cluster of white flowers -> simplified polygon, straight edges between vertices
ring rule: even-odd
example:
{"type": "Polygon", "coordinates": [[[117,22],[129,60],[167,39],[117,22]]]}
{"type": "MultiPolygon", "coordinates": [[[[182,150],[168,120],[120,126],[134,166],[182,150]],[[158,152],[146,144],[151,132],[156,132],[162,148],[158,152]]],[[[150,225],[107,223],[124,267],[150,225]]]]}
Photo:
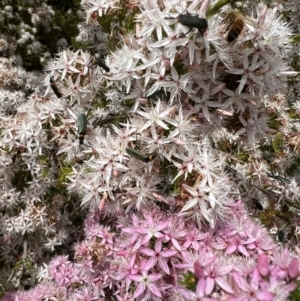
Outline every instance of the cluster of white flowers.
{"type": "MultiPolygon", "coordinates": [[[[42,125],[50,121],[52,140],[58,149],[57,155],[65,155],[61,160],[68,163],[78,157],[85,164],[73,166],[77,171],[68,177],[72,185],[68,189],[83,195],[82,204],[86,205],[95,202],[99,205],[107,193],[106,202],[114,202],[118,208],[120,202],[128,208],[135,207],[140,208],[154,199],[153,195],[159,182],[166,183],[164,165],[174,166],[172,183],[182,176],[186,179],[188,175],[201,179],[199,184],[208,201],[209,208],[203,206],[201,215],[213,225],[216,221],[204,212],[215,208],[216,202],[220,208],[230,194],[230,189],[221,191],[211,199],[209,191],[213,190],[224,167],[224,153],[208,148],[208,135],[223,141],[229,139],[242,141],[245,148],[254,147],[258,140],[273,133],[268,126],[267,99],[274,98],[279,91],[284,91],[286,76],[296,74],[287,70],[285,58],[290,54],[289,38],[291,34],[288,26],[276,16],[276,12],[261,6],[255,16],[246,18],[244,29],[234,43],[227,42],[223,15],[231,13],[228,6],[223,7],[221,13],[208,18],[208,30],[202,35],[193,30],[185,36],[188,29],[175,18],[186,11],[193,15],[198,14],[195,3],[189,7],[187,2],[179,1],[175,3],[166,1],[159,4],[149,1],[140,1],[139,6],[141,13],[136,16],[136,34],[125,35],[120,42],[119,49],[109,54],[105,62],[111,71],[103,73],[87,52],[66,50],[47,64],[45,83],[48,87],[46,95],[51,91],[50,77],[56,80],[54,84],[62,94],[62,99],[57,99],[55,95],[48,102],[46,98],[41,105],[35,105],[34,112],[27,111],[28,122],[21,120],[24,129],[12,135],[13,128],[5,131],[5,143],[10,149],[21,144],[32,154],[37,151],[41,156],[43,147],[47,147],[47,133],[42,125]],[[103,104],[97,94],[97,90],[104,90],[108,100],[111,92],[116,112],[127,114],[128,120],[120,128],[113,126],[111,131],[98,126],[94,113],[97,103],[103,104]],[[79,145],[76,131],[77,117],[80,112],[86,112],[89,120],[83,145],[79,145]],[[153,154],[158,156],[147,164],[129,156],[125,150],[132,147],[146,158],[153,154]],[[130,111],[122,102],[128,99],[136,101],[130,111]],[[119,196],[116,202],[115,193],[119,196]]],[[[114,3],[101,4],[96,1],[86,1],[88,21],[96,11],[99,16],[116,8],[114,3]]],[[[183,211],[194,209],[199,210],[199,204],[193,201],[194,195],[190,193],[191,200],[184,206],[183,211]]],[[[97,113],[98,121],[110,116],[105,109],[97,113]]],[[[25,151],[22,156],[27,157],[25,151]]]]}
{"type": "MultiPolygon", "coordinates": [[[[85,207],[96,205],[108,214],[123,210],[147,208],[171,194],[182,215],[215,227],[219,219],[226,219],[227,204],[241,197],[253,204],[253,199],[260,199],[265,209],[275,197],[279,202],[285,199],[298,206],[300,190],[297,181],[272,177],[266,163],[274,163],[273,171],[283,172],[291,159],[290,147],[299,152],[300,140],[285,146],[285,157],[268,158],[268,153],[257,148],[272,143],[276,131],[271,125],[271,120],[281,118],[281,131],[287,135],[293,125],[286,111],[286,95],[290,93],[287,83],[288,77],[298,74],[291,70],[289,56],[295,51],[290,41],[292,30],[275,9],[269,9],[259,4],[255,12],[247,2],[240,7],[244,15],[240,15],[228,5],[223,6],[219,12],[207,17],[208,29],[202,33],[179,22],[178,16],[201,15],[205,19],[207,10],[220,1],[143,0],[128,2],[128,15],[138,9],[139,13],[134,15],[136,23],[131,33],[111,37],[118,40],[116,47],[99,63],[100,58],[82,50],[65,49],[47,63],[44,81],[45,92],[39,85],[26,103],[22,103],[23,94],[0,91],[0,103],[3,114],[12,108],[18,112],[1,118],[0,165],[2,195],[0,205],[7,213],[3,220],[6,226],[0,232],[20,244],[21,236],[27,235],[27,243],[33,253],[39,251],[30,235],[34,232],[45,249],[52,251],[66,239],[67,234],[62,233],[69,220],[60,211],[67,198],[54,191],[53,207],[50,213],[43,204],[48,200],[49,189],[65,184],[70,195],[79,195],[78,203],[85,207]],[[228,32],[235,21],[228,21],[229,17],[242,18],[244,25],[235,41],[228,43],[228,32]],[[85,112],[88,122],[82,133],[78,133],[78,115],[85,112]],[[84,142],[80,145],[79,134],[84,134],[84,142]],[[108,66],[109,71],[105,71],[100,64],[108,66]],[[21,203],[23,210],[16,210],[21,203]]],[[[82,6],[85,10],[87,25],[81,24],[77,41],[105,40],[106,35],[98,31],[98,18],[110,17],[120,9],[119,1],[82,0],[82,6]]],[[[1,58],[0,64],[5,70],[0,76],[1,87],[7,85],[20,85],[24,75],[1,58]]],[[[49,22],[38,12],[33,15],[35,24],[49,22]]],[[[0,252],[8,260],[12,244],[0,252]]],[[[18,42],[31,38],[26,29],[18,42]]],[[[49,7],[43,6],[49,16],[53,13],[49,7]]],[[[101,42],[95,49],[104,48],[101,42]]],[[[293,107],[299,111],[297,102],[293,107]]],[[[298,134],[300,125],[295,125],[298,134]]]]}

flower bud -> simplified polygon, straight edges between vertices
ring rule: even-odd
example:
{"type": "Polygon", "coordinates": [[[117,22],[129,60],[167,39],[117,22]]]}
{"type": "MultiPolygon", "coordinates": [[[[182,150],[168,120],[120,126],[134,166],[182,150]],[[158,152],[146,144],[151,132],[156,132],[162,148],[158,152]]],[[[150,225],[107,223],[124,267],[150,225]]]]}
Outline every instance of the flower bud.
{"type": "Polygon", "coordinates": [[[267,276],[269,273],[269,259],[267,255],[265,254],[261,254],[258,259],[258,269],[261,276],[267,276]]]}

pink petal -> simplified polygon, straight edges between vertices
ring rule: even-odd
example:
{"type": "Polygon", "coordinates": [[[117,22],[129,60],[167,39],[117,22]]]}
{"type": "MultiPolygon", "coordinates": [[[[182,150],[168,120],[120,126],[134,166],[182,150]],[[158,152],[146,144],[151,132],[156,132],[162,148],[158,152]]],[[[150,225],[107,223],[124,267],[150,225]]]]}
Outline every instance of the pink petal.
{"type": "Polygon", "coordinates": [[[245,256],[248,257],[249,255],[248,251],[246,249],[243,245],[239,245],[238,248],[238,249],[240,252],[241,253],[245,256]]]}
{"type": "Polygon", "coordinates": [[[181,247],[177,240],[172,238],[171,237],[171,242],[172,242],[174,247],[178,250],[181,251],[181,247]]]}
{"type": "Polygon", "coordinates": [[[267,255],[265,254],[261,254],[258,259],[258,267],[259,273],[263,276],[267,276],[269,273],[269,259],[267,255]]]}
{"type": "Polygon", "coordinates": [[[157,239],[155,245],[155,249],[154,247],[155,251],[156,252],[160,252],[162,248],[162,240],[161,239],[157,239]]]}
{"type": "Polygon", "coordinates": [[[177,72],[174,66],[172,66],[171,69],[172,77],[174,81],[178,81],[179,79],[178,73],[177,72]]]}
{"type": "Polygon", "coordinates": [[[153,235],[155,236],[155,237],[160,239],[161,238],[165,237],[164,236],[164,234],[160,232],[157,233],[153,235]]]}
{"type": "Polygon", "coordinates": [[[148,276],[151,281],[154,282],[160,279],[162,276],[162,275],[157,273],[155,274],[151,274],[148,276]]]}
{"type": "Polygon", "coordinates": [[[258,300],[263,301],[270,301],[274,300],[274,294],[268,291],[264,291],[262,292],[257,292],[256,296],[258,300]]]}
{"type": "Polygon", "coordinates": [[[182,140],[178,138],[174,140],[175,144],[180,145],[185,145],[186,143],[182,140]]]}
{"type": "Polygon", "coordinates": [[[194,262],[194,269],[195,275],[197,278],[198,279],[203,278],[204,276],[204,272],[201,264],[198,260],[194,262]]]}
{"type": "Polygon", "coordinates": [[[207,108],[208,107],[203,107],[202,110],[204,115],[206,119],[210,122],[210,114],[207,108]]]}
{"type": "Polygon", "coordinates": [[[204,297],[206,282],[204,278],[202,278],[198,280],[196,288],[196,292],[198,297],[202,298],[204,297]]]}
{"type": "Polygon", "coordinates": [[[205,291],[205,295],[210,295],[212,293],[213,289],[214,289],[215,283],[214,279],[213,279],[209,277],[207,277],[206,280],[205,291]]]}
{"type": "Polygon", "coordinates": [[[140,252],[148,256],[155,256],[155,252],[152,250],[148,248],[142,248],[141,247],[140,252]]]}
{"type": "Polygon", "coordinates": [[[148,287],[152,293],[158,297],[160,297],[161,299],[162,296],[159,290],[155,284],[151,283],[150,284],[149,282],[148,287]]]}
{"type": "Polygon", "coordinates": [[[147,234],[142,240],[142,245],[144,245],[152,238],[152,234],[147,234]]]}
{"type": "Polygon", "coordinates": [[[164,222],[159,224],[158,226],[158,230],[160,231],[166,228],[166,226],[167,228],[170,223],[170,221],[166,221],[164,222]]]}
{"type": "Polygon", "coordinates": [[[226,254],[231,254],[236,251],[237,248],[236,245],[233,245],[229,246],[226,250],[226,254]]]}
{"type": "Polygon", "coordinates": [[[141,295],[145,290],[145,286],[141,283],[140,283],[134,293],[133,297],[134,299],[141,295]]]}
{"type": "Polygon", "coordinates": [[[297,258],[293,258],[288,268],[288,274],[290,277],[294,279],[295,278],[299,275],[299,262],[297,258]]]}
{"type": "MultiPolygon", "coordinates": [[[[199,15],[204,18],[206,17],[206,13],[210,4],[210,0],[204,0],[202,3],[199,11],[199,15]]],[[[191,7],[192,6],[188,7],[191,8],[191,7]]],[[[194,10],[196,8],[195,6],[194,10]]]]}
{"type": "Polygon", "coordinates": [[[176,253],[177,255],[177,251],[175,250],[168,250],[160,252],[161,256],[166,257],[170,257],[175,255],[176,253]]]}
{"type": "Polygon", "coordinates": [[[190,268],[190,265],[188,264],[174,264],[173,266],[180,269],[185,269],[190,268]]]}
{"type": "Polygon", "coordinates": [[[141,244],[141,240],[138,240],[135,244],[131,250],[131,252],[135,253],[133,252],[135,252],[140,248],[141,244]]]}
{"type": "Polygon", "coordinates": [[[158,260],[159,265],[164,272],[169,275],[170,273],[170,271],[167,263],[164,259],[160,258],[158,260]]]}
{"type": "Polygon", "coordinates": [[[99,207],[98,207],[100,211],[102,210],[105,203],[105,199],[103,197],[100,202],[99,207]]]}
{"type": "Polygon", "coordinates": [[[151,257],[147,262],[145,266],[145,270],[149,271],[152,267],[154,267],[157,261],[155,257],[151,257]]]}
{"type": "Polygon", "coordinates": [[[262,278],[261,277],[257,268],[255,268],[252,273],[250,280],[250,286],[253,288],[257,290],[259,288],[261,281],[262,278]]]}
{"type": "Polygon", "coordinates": [[[183,297],[187,300],[189,300],[192,292],[184,288],[182,288],[178,287],[177,289],[176,287],[176,291],[183,297]]]}
{"type": "Polygon", "coordinates": [[[230,294],[234,294],[234,292],[229,284],[229,283],[226,282],[225,279],[221,278],[222,277],[217,277],[216,279],[216,283],[224,290],[228,293],[230,294]]]}
{"type": "Polygon", "coordinates": [[[140,275],[128,275],[128,277],[132,280],[137,282],[141,282],[143,277],[140,275]]]}
{"type": "Polygon", "coordinates": [[[235,70],[229,70],[231,71],[227,70],[226,71],[227,73],[236,74],[244,74],[245,72],[245,70],[241,69],[237,69],[235,70]]]}
{"type": "Polygon", "coordinates": [[[231,272],[233,268],[233,265],[232,264],[228,264],[228,265],[221,267],[220,267],[219,271],[219,275],[222,276],[227,274],[231,272]]]}
{"type": "Polygon", "coordinates": [[[233,275],[232,273],[235,282],[241,290],[242,290],[246,292],[248,290],[249,286],[245,279],[245,278],[242,277],[242,276],[235,272],[233,272],[233,275]]]}

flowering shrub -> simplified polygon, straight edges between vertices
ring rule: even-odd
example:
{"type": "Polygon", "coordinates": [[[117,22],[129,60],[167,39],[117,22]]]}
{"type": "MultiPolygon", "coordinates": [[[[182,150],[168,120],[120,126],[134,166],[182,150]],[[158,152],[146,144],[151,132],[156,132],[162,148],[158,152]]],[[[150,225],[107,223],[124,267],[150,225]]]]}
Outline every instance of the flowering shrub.
{"type": "MultiPolygon", "coordinates": [[[[298,81],[295,61],[299,55],[293,46],[295,30],[279,13],[282,7],[269,8],[261,3],[228,1],[99,1],[83,0],[81,6],[86,16],[85,23],[80,23],[76,49],[63,47],[63,41],[57,42],[58,54],[46,62],[44,80],[40,83],[38,74],[34,73],[27,79],[21,66],[14,67],[13,59],[2,58],[3,74],[1,78],[1,172],[2,195],[0,199],[1,218],[0,247],[2,276],[0,280],[5,300],[97,300],[169,300],[286,300],[296,288],[299,275],[299,249],[291,250],[297,246],[300,231],[299,210],[299,105],[297,88],[293,88],[298,81]],[[208,27],[197,23],[198,31],[183,20],[197,21],[207,19],[208,27]],[[278,233],[278,241],[285,244],[285,248],[278,247],[271,238],[278,233]],[[26,289],[15,293],[7,293],[14,288],[26,289]]],[[[50,27],[53,13],[50,7],[41,5],[48,17],[42,22],[32,12],[32,23],[50,27]]],[[[9,48],[3,41],[7,53],[9,48]]]]}
{"type": "Polygon", "coordinates": [[[229,204],[231,212],[226,220],[213,229],[204,224],[200,230],[197,223],[188,221],[169,212],[163,212],[155,208],[127,215],[122,214],[114,221],[107,220],[98,208],[91,210],[85,222],[85,239],[75,244],[75,253],[73,263],[65,256],[58,256],[49,263],[48,281],[26,292],[19,292],[1,300],[30,300],[34,295],[34,300],[54,299],[61,300],[93,300],[109,298],[116,300],[195,300],[205,300],[285,300],[296,287],[294,281],[299,275],[299,259],[286,248],[279,251],[265,229],[247,217],[242,201],[229,204]],[[116,225],[114,233],[110,225],[116,225]]]}

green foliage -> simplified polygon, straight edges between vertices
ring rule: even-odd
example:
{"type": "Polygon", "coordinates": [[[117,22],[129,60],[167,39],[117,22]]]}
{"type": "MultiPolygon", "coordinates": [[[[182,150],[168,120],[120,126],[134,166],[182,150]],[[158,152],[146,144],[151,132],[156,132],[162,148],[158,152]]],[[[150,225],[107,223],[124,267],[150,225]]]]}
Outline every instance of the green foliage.
{"type": "Polygon", "coordinates": [[[209,7],[209,8],[206,15],[207,15],[207,19],[208,19],[214,15],[219,12],[220,9],[227,4],[228,4],[232,1],[230,0],[220,0],[214,5],[209,7]]]}
{"type": "MultiPolygon", "coordinates": [[[[214,5],[209,7],[209,8],[206,15],[207,15],[207,19],[220,12],[221,8],[228,4],[230,4],[233,9],[236,9],[239,5],[240,11],[242,8],[241,4],[246,0],[220,0],[214,5]]],[[[258,2],[257,0],[256,2],[258,2]]]]}
{"type": "Polygon", "coordinates": [[[268,229],[270,229],[273,225],[276,218],[276,214],[277,212],[273,209],[271,209],[267,208],[269,209],[259,213],[258,216],[257,216],[261,223],[268,229]]]}
{"type": "Polygon", "coordinates": [[[277,131],[279,131],[280,128],[282,124],[281,123],[278,118],[278,115],[271,113],[269,114],[268,115],[268,120],[267,125],[268,127],[277,131]]]}
{"type": "Polygon", "coordinates": [[[62,196],[67,199],[69,196],[68,192],[64,186],[60,183],[54,183],[56,184],[48,188],[45,194],[45,201],[51,203],[54,198],[57,194],[61,196],[62,196]]]}
{"type": "Polygon", "coordinates": [[[31,170],[27,170],[19,169],[21,170],[16,171],[13,178],[12,179],[11,183],[13,187],[14,187],[19,191],[23,192],[25,188],[29,186],[29,184],[24,184],[27,182],[32,180],[32,175],[30,171],[31,170]]]}
{"type": "Polygon", "coordinates": [[[11,270],[13,278],[15,276],[17,276],[19,278],[22,285],[28,285],[33,286],[36,282],[34,278],[35,270],[33,262],[28,258],[21,257],[15,264],[11,270]]]}
{"type": "Polygon", "coordinates": [[[292,175],[299,174],[300,172],[300,156],[295,156],[292,161],[291,161],[289,166],[287,167],[286,171],[285,171],[287,175],[294,176],[292,175]]]}
{"type": "Polygon", "coordinates": [[[259,147],[262,153],[262,157],[266,162],[271,163],[275,158],[275,153],[271,144],[263,144],[261,143],[259,147]]]}
{"type": "Polygon", "coordinates": [[[293,291],[289,297],[289,300],[292,301],[299,301],[300,299],[300,283],[298,280],[296,284],[297,286],[294,291],[293,291]]]}
{"type": "Polygon", "coordinates": [[[282,153],[284,144],[284,134],[280,132],[278,133],[273,136],[272,143],[273,148],[276,154],[276,155],[280,155],[282,153]]]}
{"type": "Polygon", "coordinates": [[[74,12],[77,12],[79,10],[80,6],[80,0],[47,0],[47,4],[52,6],[54,8],[58,10],[64,11],[66,12],[70,9],[74,10],[74,12]]]}
{"type": "Polygon", "coordinates": [[[228,140],[219,140],[217,143],[218,149],[223,152],[231,154],[229,153],[236,153],[237,151],[237,144],[233,142],[234,143],[230,143],[230,141],[228,140]]]}
{"type": "Polygon", "coordinates": [[[192,291],[196,291],[197,279],[195,275],[190,271],[186,272],[188,273],[183,274],[183,277],[184,279],[180,281],[180,284],[184,286],[186,288],[192,291]]]}
{"type": "Polygon", "coordinates": [[[299,72],[300,70],[300,56],[298,54],[294,54],[292,58],[291,65],[292,66],[294,70],[299,72]]]}
{"type": "Polygon", "coordinates": [[[291,43],[293,44],[298,43],[300,42],[300,34],[298,34],[294,35],[291,39],[291,43]]]}
{"type": "Polygon", "coordinates": [[[236,156],[237,159],[244,162],[248,162],[250,158],[250,154],[244,151],[241,151],[237,153],[236,156]]]}
{"type": "MultiPolygon", "coordinates": [[[[288,114],[289,118],[294,119],[296,121],[298,121],[300,118],[300,116],[294,108],[290,108],[288,112],[288,114]]],[[[292,119],[291,121],[293,121],[292,119]]]]}
{"type": "Polygon", "coordinates": [[[68,164],[66,164],[59,169],[58,178],[58,182],[61,183],[66,183],[68,181],[67,177],[71,175],[73,173],[72,164],[70,163],[68,164]]]}
{"type": "Polygon", "coordinates": [[[79,198],[74,195],[72,195],[66,203],[65,206],[66,210],[71,213],[69,217],[72,224],[74,226],[77,228],[81,228],[82,230],[82,224],[84,220],[86,217],[87,210],[83,209],[80,205],[80,201],[79,198]]]}
{"type": "Polygon", "coordinates": [[[180,60],[175,60],[173,65],[179,75],[183,75],[185,74],[187,70],[186,70],[182,61],[180,60]]]}
{"type": "Polygon", "coordinates": [[[8,289],[8,285],[7,281],[0,283],[0,298],[2,298],[4,296],[8,289]]]}
{"type": "Polygon", "coordinates": [[[136,8],[130,9],[126,7],[126,1],[121,1],[120,5],[121,9],[116,9],[113,13],[104,15],[102,17],[98,17],[98,22],[102,27],[104,32],[108,34],[108,39],[107,43],[109,49],[113,51],[117,48],[119,39],[118,34],[122,35],[123,31],[128,33],[134,30],[135,23],[134,19],[139,10],[136,8]]]}
{"type": "MultiPolygon", "coordinates": [[[[54,5],[55,14],[49,24],[45,26],[42,22],[36,25],[32,23],[32,15],[29,9],[31,9],[34,13],[43,14],[39,10],[39,3],[35,6],[26,4],[21,0],[12,0],[10,4],[14,18],[9,17],[9,14],[5,14],[5,3],[0,3],[0,18],[1,22],[0,29],[1,33],[5,35],[9,41],[16,44],[16,40],[20,39],[23,32],[21,34],[21,29],[26,31],[34,37],[34,41],[30,39],[23,43],[18,43],[16,53],[22,57],[23,62],[23,66],[27,71],[38,70],[42,70],[41,57],[42,53],[40,52],[36,52],[33,43],[38,41],[41,45],[41,51],[43,52],[48,51],[53,55],[58,52],[57,45],[58,39],[65,38],[69,45],[72,45],[72,40],[78,33],[78,28],[77,26],[80,20],[77,12],[80,8],[80,0],[68,1],[48,0],[48,4],[54,5]]],[[[7,56],[9,53],[1,53],[7,56]]]]}
{"type": "MultiPolygon", "coordinates": [[[[70,13],[59,9],[55,10],[55,15],[53,19],[53,26],[51,32],[49,33],[54,39],[56,41],[61,38],[65,38],[70,46],[72,44],[72,39],[78,35],[79,31],[77,25],[82,20],[78,17],[77,10],[70,13]],[[59,34],[56,36],[54,35],[59,34]]],[[[50,52],[54,54],[57,52],[57,45],[50,40],[49,39],[48,34],[44,33],[43,38],[45,38],[40,40],[52,51],[50,52]]],[[[79,4],[77,6],[79,9],[79,4]]],[[[76,1],[77,3],[80,1],[76,1]]]]}
{"type": "Polygon", "coordinates": [[[95,96],[91,103],[91,107],[92,105],[94,109],[100,108],[100,109],[104,108],[108,105],[110,101],[106,99],[105,95],[104,94],[105,91],[103,90],[99,90],[95,96]]]}
{"type": "Polygon", "coordinates": [[[28,40],[25,44],[19,44],[17,49],[17,53],[22,57],[23,61],[23,67],[28,71],[36,70],[40,70],[42,69],[42,65],[40,61],[40,55],[37,53],[32,52],[32,51],[30,48],[33,41],[32,40],[28,40]]]}

